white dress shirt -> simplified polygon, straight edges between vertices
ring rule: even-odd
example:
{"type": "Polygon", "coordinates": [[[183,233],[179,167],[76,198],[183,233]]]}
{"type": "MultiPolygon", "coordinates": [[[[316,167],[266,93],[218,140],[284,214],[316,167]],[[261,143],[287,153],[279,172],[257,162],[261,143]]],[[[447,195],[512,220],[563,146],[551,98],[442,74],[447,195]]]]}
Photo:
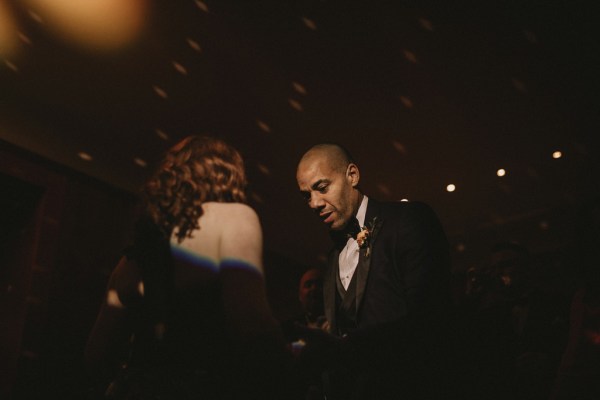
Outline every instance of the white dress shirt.
{"type": "MultiPolygon", "coordinates": [[[[339,255],[339,275],[341,282],[345,289],[347,289],[349,284],[356,269],[359,259],[359,247],[357,242],[354,238],[350,237],[339,255]]],[[[356,215],[360,228],[364,226],[368,201],[368,197],[364,195],[356,215]]]]}

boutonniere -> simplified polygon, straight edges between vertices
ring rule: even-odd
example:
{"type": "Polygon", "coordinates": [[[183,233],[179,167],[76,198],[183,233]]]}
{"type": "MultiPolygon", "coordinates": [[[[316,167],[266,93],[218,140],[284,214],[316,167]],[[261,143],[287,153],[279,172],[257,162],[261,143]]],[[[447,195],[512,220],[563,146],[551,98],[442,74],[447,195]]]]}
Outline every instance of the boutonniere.
{"type": "Polygon", "coordinates": [[[371,221],[361,228],[360,232],[357,235],[356,240],[358,245],[361,250],[366,248],[365,255],[367,257],[369,257],[371,250],[372,241],[377,221],[377,216],[371,220],[371,221]]]}

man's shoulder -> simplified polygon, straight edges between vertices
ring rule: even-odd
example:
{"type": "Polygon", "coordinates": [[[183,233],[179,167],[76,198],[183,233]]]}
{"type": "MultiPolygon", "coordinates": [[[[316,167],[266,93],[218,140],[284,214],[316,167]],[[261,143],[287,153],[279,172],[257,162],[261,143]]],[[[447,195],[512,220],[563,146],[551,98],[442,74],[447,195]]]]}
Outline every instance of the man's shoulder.
{"type": "Polygon", "coordinates": [[[393,227],[402,231],[409,230],[427,231],[431,229],[437,230],[441,229],[441,222],[439,218],[432,208],[428,204],[419,201],[401,202],[381,202],[377,204],[377,209],[376,216],[386,228],[388,230],[393,227]]]}
{"type": "Polygon", "coordinates": [[[433,209],[426,203],[418,201],[411,201],[407,202],[401,201],[389,201],[381,202],[375,201],[374,203],[378,210],[380,215],[401,216],[421,215],[428,214],[434,214],[433,209]]]}
{"type": "Polygon", "coordinates": [[[408,202],[383,202],[379,204],[380,208],[377,217],[380,221],[380,225],[381,229],[378,235],[395,241],[397,246],[426,245],[445,246],[447,240],[440,220],[433,210],[428,204],[417,201],[412,201],[408,202]]]}

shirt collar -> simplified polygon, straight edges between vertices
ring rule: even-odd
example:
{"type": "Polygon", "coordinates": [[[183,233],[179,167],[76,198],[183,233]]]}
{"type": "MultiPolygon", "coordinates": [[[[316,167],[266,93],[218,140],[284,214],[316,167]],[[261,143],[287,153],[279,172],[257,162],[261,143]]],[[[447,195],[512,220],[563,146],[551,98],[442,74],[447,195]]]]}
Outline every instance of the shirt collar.
{"type": "Polygon", "coordinates": [[[356,217],[358,221],[361,228],[364,226],[368,201],[368,196],[364,195],[356,215],[356,217]]]}

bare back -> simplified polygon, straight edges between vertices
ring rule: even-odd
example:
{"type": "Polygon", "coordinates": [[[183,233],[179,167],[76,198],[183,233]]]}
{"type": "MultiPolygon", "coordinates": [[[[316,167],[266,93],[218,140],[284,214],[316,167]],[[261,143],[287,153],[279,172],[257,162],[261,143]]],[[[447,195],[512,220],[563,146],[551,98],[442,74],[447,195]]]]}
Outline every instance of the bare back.
{"type": "MultiPolygon", "coordinates": [[[[170,313],[170,325],[168,330],[171,344],[170,357],[177,359],[179,364],[192,365],[198,360],[214,360],[224,358],[224,344],[246,343],[256,337],[271,337],[274,342],[283,343],[280,331],[268,304],[264,283],[262,261],[262,233],[257,214],[247,205],[233,203],[207,203],[203,205],[204,213],[199,220],[200,229],[193,232],[193,237],[179,243],[173,238],[171,245],[174,263],[174,299],[170,313]]],[[[110,355],[115,354],[114,343],[128,341],[131,317],[144,296],[141,270],[135,261],[123,257],[111,275],[104,302],[86,349],[86,355],[89,365],[101,365],[110,361],[110,355]]]]}
{"type": "Polygon", "coordinates": [[[211,202],[203,204],[203,214],[199,220],[200,229],[193,232],[191,237],[178,244],[174,236],[171,241],[171,246],[176,253],[179,249],[211,262],[218,268],[225,260],[237,260],[246,264],[261,274],[263,270],[262,261],[262,232],[256,212],[246,205],[238,203],[221,203],[211,202]]]}

